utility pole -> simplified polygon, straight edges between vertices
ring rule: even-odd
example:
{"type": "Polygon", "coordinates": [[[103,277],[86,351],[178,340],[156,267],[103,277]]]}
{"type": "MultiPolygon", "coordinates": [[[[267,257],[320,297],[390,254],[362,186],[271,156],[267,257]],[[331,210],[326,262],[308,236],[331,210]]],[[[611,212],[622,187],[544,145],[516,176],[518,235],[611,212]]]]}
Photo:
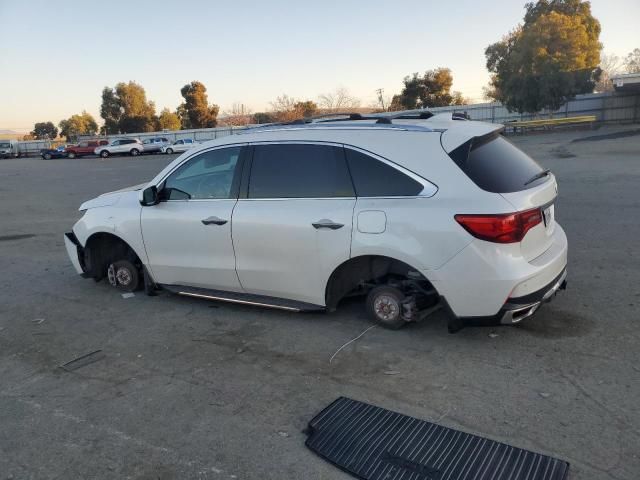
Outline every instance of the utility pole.
{"type": "Polygon", "coordinates": [[[376,90],[376,92],[378,95],[378,99],[382,107],[383,111],[386,111],[384,103],[384,99],[383,95],[384,89],[382,88],[380,88],[376,90]]]}

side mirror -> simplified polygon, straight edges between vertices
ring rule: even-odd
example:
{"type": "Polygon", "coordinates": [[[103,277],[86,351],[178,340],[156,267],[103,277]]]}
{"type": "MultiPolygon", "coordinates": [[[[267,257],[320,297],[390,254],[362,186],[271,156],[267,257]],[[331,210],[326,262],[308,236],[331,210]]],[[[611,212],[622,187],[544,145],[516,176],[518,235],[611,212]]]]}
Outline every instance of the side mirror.
{"type": "Polygon", "coordinates": [[[152,206],[159,203],[158,188],[154,185],[146,188],[142,192],[140,200],[140,204],[143,206],[152,206]]]}

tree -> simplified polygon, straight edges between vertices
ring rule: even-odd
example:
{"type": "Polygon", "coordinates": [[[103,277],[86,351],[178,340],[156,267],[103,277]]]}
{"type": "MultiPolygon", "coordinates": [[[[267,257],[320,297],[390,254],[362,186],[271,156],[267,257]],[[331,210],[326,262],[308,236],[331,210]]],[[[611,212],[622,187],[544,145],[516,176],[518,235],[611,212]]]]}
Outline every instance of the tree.
{"type": "Polygon", "coordinates": [[[59,123],[60,131],[60,135],[66,137],[67,141],[71,141],[79,135],[95,135],[99,129],[94,117],[85,111],[80,114],[72,115],[69,119],[63,120],[59,123]]]}
{"type": "Polygon", "coordinates": [[[463,94],[459,91],[453,91],[451,95],[452,96],[451,105],[467,105],[471,103],[470,99],[463,96],[463,94]]]}
{"type": "Polygon", "coordinates": [[[121,104],[114,90],[109,87],[104,87],[102,94],[102,101],[100,115],[104,121],[104,125],[105,135],[116,133],[119,133],[119,124],[122,117],[122,111],[121,104]]]}
{"type": "Polygon", "coordinates": [[[640,73],[640,48],[636,48],[628,54],[624,61],[625,69],[627,73],[640,73]]]}
{"type": "Polygon", "coordinates": [[[281,96],[277,97],[275,101],[271,102],[272,109],[271,116],[278,122],[287,122],[310,117],[314,115],[318,109],[318,107],[316,103],[310,100],[300,101],[285,94],[281,96]]]}
{"type": "Polygon", "coordinates": [[[164,108],[161,112],[158,118],[159,129],[164,130],[179,130],[181,127],[181,120],[177,113],[171,112],[168,108],[164,108]]]}
{"type": "Polygon", "coordinates": [[[270,113],[264,112],[258,112],[253,115],[253,123],[258,124],[263,124],[272,123],[277,121],[275,117],[270,113]]]}
{"type": "Polygon", "coordinates": [[[523,24],[505,36],[502,40],[487,47],[485,51],[488,71],[492,74],[489,91],[511,111],[535,113],[545,108],[555,110],[578,94],[592,91],[600,75],[599,63],[602,46],[599,40],[600,24],[591,14],[590,3],[579,0],[540,0],[525,5],[526,11],[523,24]]]}
{"type": "Polygon", "coordinates": [[[115,92],[121,108],[122,116],[119,122],[119,128],[122,133],[130,133],[154,131],[158,128],[155,112],[155,104],[147,100],[144,88],[140,85],[130,80],[128,83],[118,83],[115,88],[115,92]]]}
{"type": "Polygon", "coordinates": [[[53,123],[49,121],[50,122],[40,122],[35,124],[33,130],[31,134],[34,138],[39,140],[46,139],[52,139],[56,138],[58,134],[58,130],[53,123]]]}
{"type": "Polygon", "coordinates": [[[102,94],[101,116],[105,121],[105,128],[108,133],[129,133],[153,131],[157,129],[158,123],[155,113],[155,104],[147,99],[144,87],[130,80],[128,83],[120,82],[114,88],[104,87],[102,94]]]}
{"type": "Polygon", "coordinates": [[[338,87],[333,91],[319,95],[318,100],[318,107],[329,112],[337,112],[348,111],[352,109],[360,107],[360,100],[350,95],[349,91],[343,87],[338,87]]]}
{"type": "Polygon", "coordinates": [[[252,112],[248,107],[241,103],[234,103],[229,111],[223,112],[223,116],[220,120],[220,124],[231,126],[243,126],[248,125],[254,122],[252,112]]]}
{"type": "MultiPolygon", "coordinates": [[[[412,109],[444,106],[451,105],[455,99],[450,92],[453,81],[453,77],[449,68],[436,68],[438,69],[428,70],[421,77],[417,72],[410,76],[406,76],[403,81],[404,85],[403,89],[399,96],[393,98],[391,108],[412,109]]],[[[457,99],[463,98],[459,93],[457,99]]]]}
{"type": "Polygon", "coordinates": [[[219,112],[219,108],[216,104],[209,105],[205,85],[197,81],[194,81],[182,87],[181,94],[185,100],[183,107],[188,122],[183,119],[183,125],[187,122],[187,128],[209,128],[217,126],[217,116],[219,112]]]}
{"type": "Polygon", "coordinates": [[[602,53],[599,67],[601,71],[601,75],[594,88],[596,92],[604,92],[613,91],[614,88],[611,79],[612,76],[620,72],[622,63],[619,57],[613,54],[602,53]]]}

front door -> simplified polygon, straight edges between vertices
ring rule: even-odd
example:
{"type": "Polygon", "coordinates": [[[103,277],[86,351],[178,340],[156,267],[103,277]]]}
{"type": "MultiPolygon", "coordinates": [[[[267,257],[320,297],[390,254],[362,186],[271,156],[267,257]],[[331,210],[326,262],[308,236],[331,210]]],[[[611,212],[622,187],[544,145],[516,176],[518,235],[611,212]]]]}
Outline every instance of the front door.
{"type": "Polygon", "coordinates": [[[161,200],[156,206],[143,207],[141,217],[142,232],[152,274],[156,283],[172,285],[183,285],[240,292],[241,288],[235,269],[235,259],[231,235],[232,215],[237,199],[241,166],[240,158],[244,147],[231,146],[202,152],[188,160],[171,173],[161,185],[159,193],[161,200]]]}
{"type": "Polygon", "coordinates": [[[289,143],[271,143],[254,145],[247,194],[237,202],[233,217],[233,238],[239,279],[245,292],[301,301],[318,305],[325,305],[325,285],[334,268],[349,258],[355,197],[342,148],[330,145],[289,143]]]}

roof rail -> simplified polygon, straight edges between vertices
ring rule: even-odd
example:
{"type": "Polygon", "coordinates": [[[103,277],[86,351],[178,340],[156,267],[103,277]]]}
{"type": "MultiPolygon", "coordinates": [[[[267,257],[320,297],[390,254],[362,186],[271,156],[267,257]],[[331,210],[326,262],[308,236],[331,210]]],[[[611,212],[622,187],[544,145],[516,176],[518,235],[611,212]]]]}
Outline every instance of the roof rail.
{"type": "Polygon", "coordinates": [[[396,119],[428,119],[434,116],[433,112],[427,111],[422,112],[409,114],[401,114],[393,115],[387,118],[396,119]]]}
{"type": "Polygon", "coordinates": [[[270,127],[283,126],[304,125],[326,123],[356,121],[373,121],[377,124],[393,124],[393,120],[429,119],[435,115],[431,111],[425,111],[412,114],[400,114],[390,115],[372,114],[366,115],[356,112],[341,112],[317,115],[312,117],[297,119],[291,121],[270,123],[251,127],[248,129],[257,129],[270,127]]]}
{"type": "Polygon", "coordinates": [[[439,132],[443,130],[439,129],[434,129],[426,126],[413,124],[393,124],[390,120],[377,118],[375,122],[349,124],[318,122],[304,122],[280,124],[266,124],[259,127],[253,127],[238,131],[235,135],[249,134],[259,132],[265,132],[281,130],[318,129],[351,129],[356,130],[360,129],[397,130],[409,131],[432,132],[439,132]]]}

